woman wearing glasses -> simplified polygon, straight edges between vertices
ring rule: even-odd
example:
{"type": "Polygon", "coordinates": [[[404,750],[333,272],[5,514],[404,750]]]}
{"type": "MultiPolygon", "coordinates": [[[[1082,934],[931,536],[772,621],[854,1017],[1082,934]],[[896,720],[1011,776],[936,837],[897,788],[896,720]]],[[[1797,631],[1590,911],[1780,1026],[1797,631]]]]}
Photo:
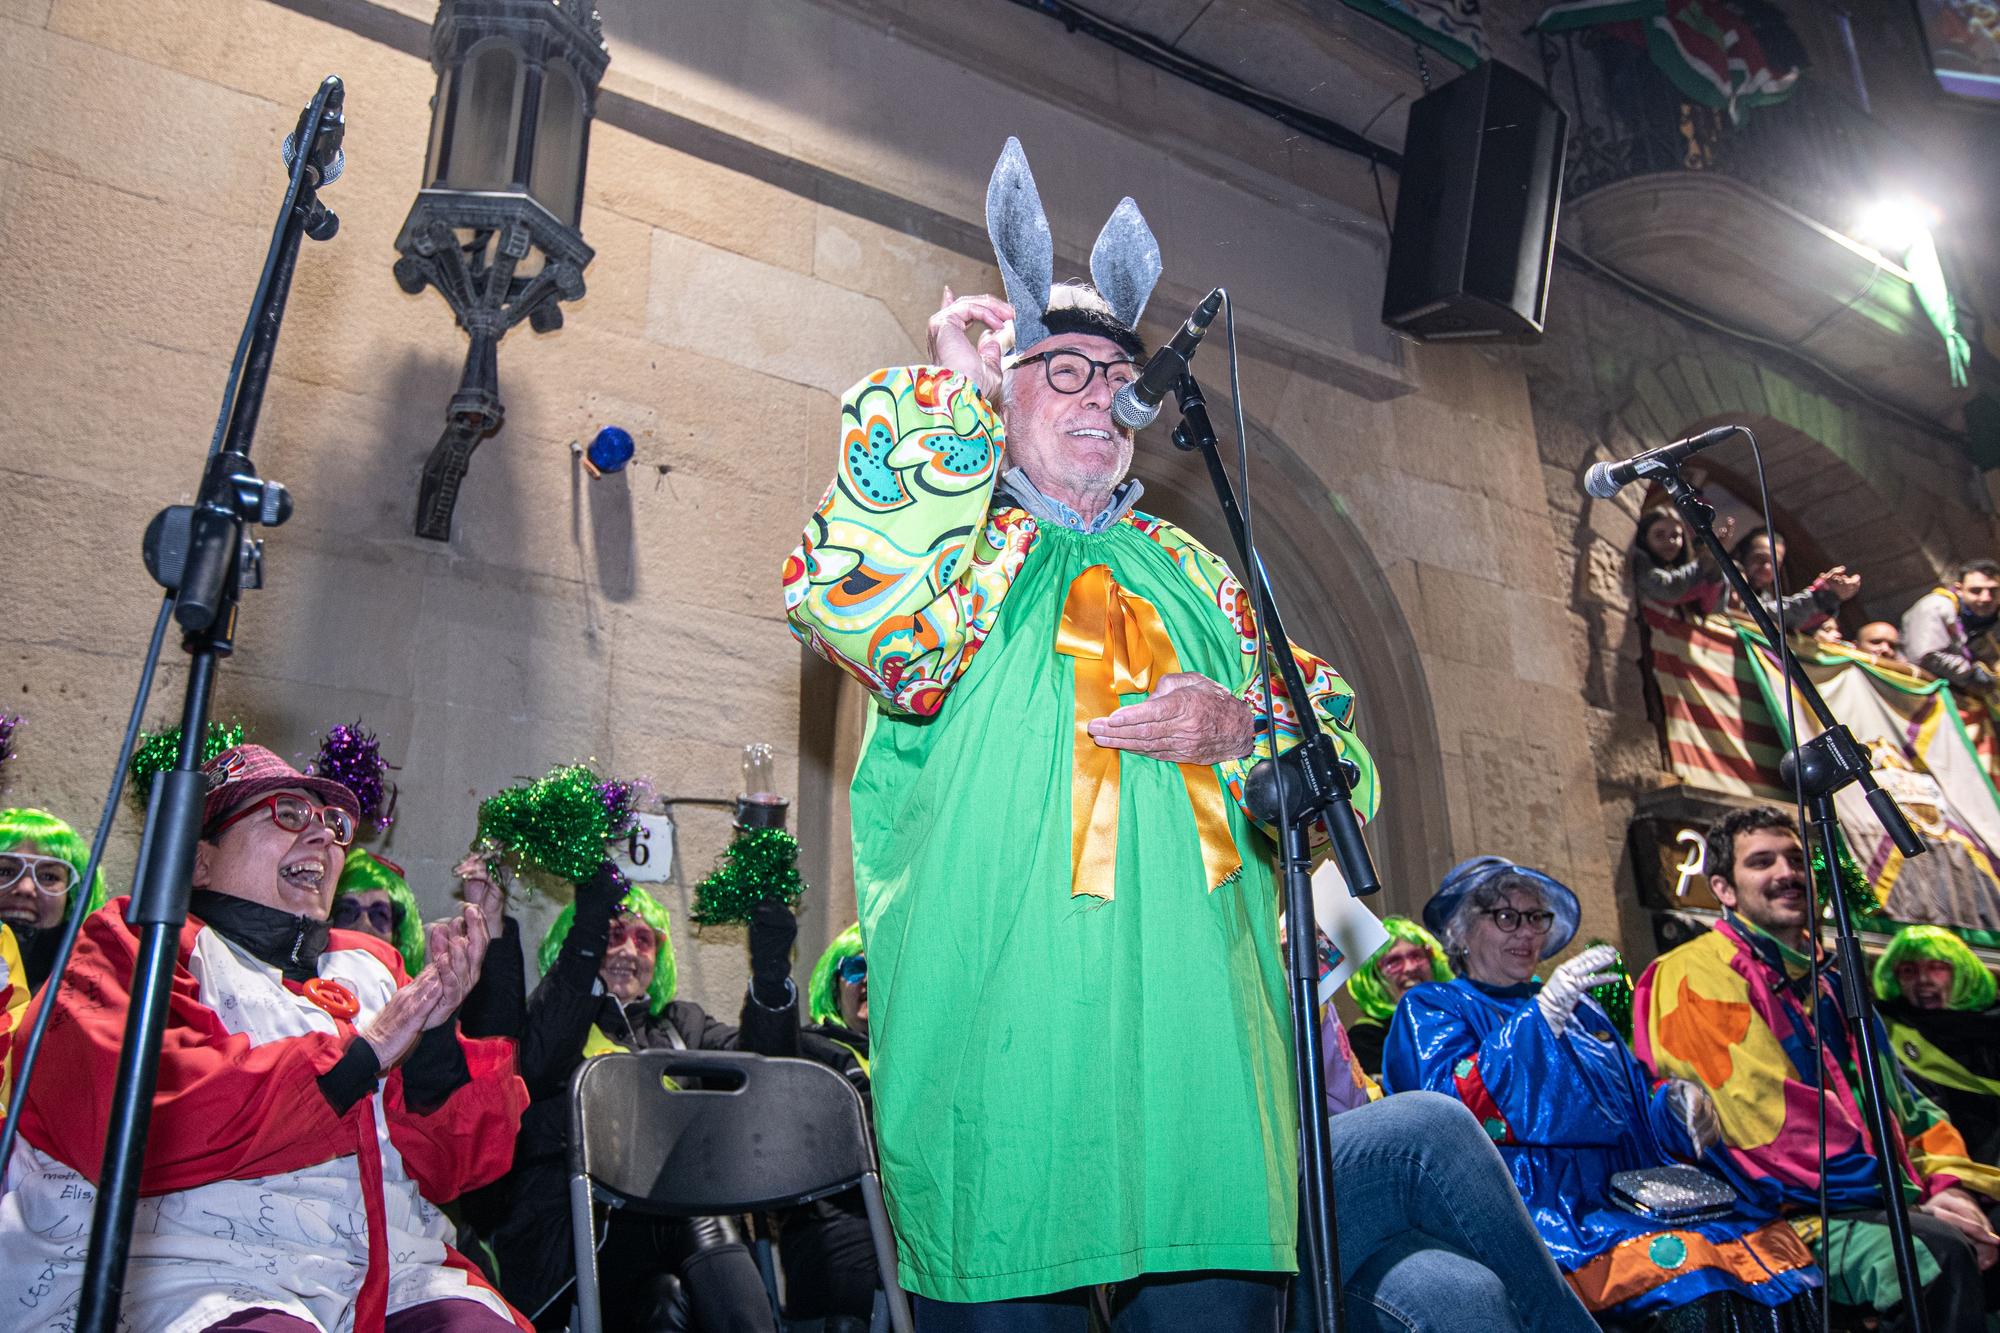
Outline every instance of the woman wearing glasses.
{"type": "Polygon", "coordinates": [[[336,928],[361,931],[392,945],[402,957],[407,971],[413,976],[425,966],[424,932],[420,912],[401,867],[360,847],[349,849],[336,889],[329,923],[336,928]]]}
{"type": "MultiPolygon", "coordinates": [[[[12,931],[19,946],[29,991],[39,991],[49,969],[60,934],[59,930],[88,861],[88,846],[66,822],[42,810],[29,808],[0,810],[0,923],[12,931]]],[[[101,870],[91,885],[86,911],[95,911],[107,898],[101,870]]]]}
{"type": "Polygon", "coordinates": [[[1610,979],[1611,947],[1589,948],[1538,981],[1536,968],[1571,942],[1580,920],[1576,896],[1552,876],[1488,855],[1454,866],[1423,912],[1425,924],[1440,937],[1458,979],[1418,985],[1401,1000],[1387,1040],[1382,1081],[1390,1093],[1425,1089],[1454,1096],[1471,1109],[1499,1148],[1547,1246],[1579,1296],[1605,1329],[1803,1329],[1816,1326],[1810,1294],[1822,1281],[1805,1248],[1783,1222],[1724,1196],[1699,1216],[1672,1220],[1627,1209],[1613,1199],[1617,1173],[1697,1161],[1719,1136],[1720,1120],[1704,1088],[1674,1079],[1657,1088],[1587,991],[1610,979]]]}

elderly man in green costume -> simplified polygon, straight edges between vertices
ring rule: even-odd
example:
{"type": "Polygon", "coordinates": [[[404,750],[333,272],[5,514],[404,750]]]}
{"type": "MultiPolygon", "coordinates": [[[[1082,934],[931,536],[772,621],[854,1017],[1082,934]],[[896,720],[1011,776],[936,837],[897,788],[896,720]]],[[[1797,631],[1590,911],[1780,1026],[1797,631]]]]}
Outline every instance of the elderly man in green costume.
{"type": "MultiPolygon", "coordinates": [[[[1011,139],[989,185],[988,221],[1009,298],[946,295],[929,328],[929,365],[875,371],[845,396],[840,468],[784,572],[793,632],[866,685],[875,699],[851,792],[855,874],[868,969],[874,1110],[902,1271],[925,1330],[1082,1329],[1087,1287],[1112,1283],[1113,1328],[1269,1328],[1296,1260],[1297,1163],[1291,1034],[1269,843],[1237,799],[1264,746],[1256,638],[1246,594],[1222,562],[1173,525],[1135,510],[1141,484],[1127,476],[1135,442],[1108,414],[1113,391],[1134,377],[1145,352],[1134,330],[1160,269],[1158,246],[1131,199],[1114,210],[1091,254],[1092,285],[1052,286],[1052,240],[1024,155],[1011,139]]],[[[1360,771],[1356,807],[1374,811],[1373,765],[1351,730],[1353,697],[1331,667],[1301,652],[1309,699],[1276,701],[1277,732],[1288,747],[1304,725],[1325,728],[1360,771]]]]}

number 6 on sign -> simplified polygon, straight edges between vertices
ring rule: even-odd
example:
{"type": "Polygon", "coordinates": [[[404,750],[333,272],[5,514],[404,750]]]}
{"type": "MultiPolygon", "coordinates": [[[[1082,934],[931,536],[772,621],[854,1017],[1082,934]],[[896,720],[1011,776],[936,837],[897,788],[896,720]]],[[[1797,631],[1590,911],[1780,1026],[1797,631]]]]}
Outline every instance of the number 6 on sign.
{"type": "Polygon", "coordinates": [[[631,834],[615,846],[613,861],[630,881],[637,883],[661,883],[672,878],[675,852],[675,826],[670,814],[637,814],[631,834]]]}

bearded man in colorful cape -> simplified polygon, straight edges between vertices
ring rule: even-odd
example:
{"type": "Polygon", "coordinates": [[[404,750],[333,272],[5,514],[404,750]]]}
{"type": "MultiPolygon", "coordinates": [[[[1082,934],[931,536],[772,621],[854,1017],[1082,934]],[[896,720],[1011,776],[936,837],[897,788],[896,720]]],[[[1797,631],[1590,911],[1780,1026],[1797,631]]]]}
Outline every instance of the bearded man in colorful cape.
{"type": "MultiPolygon", "coordinates": [[[[1816,998],[1811,979],[1813,901],[1802,848],[1789,813],[1755,807],[1728,816],[1708,833],[1707,863],[1711,887],[1728,912],[1712,931],[1656,959],[1634,988],[1634,1050],[1658,1076],[1694,1079],[1709,1090],[1721,1115],[1723,1140],[1709,1158],[1751,1204],[1781,1211],[1808,1241],[1818,1241],[1819,1141],[1817,1088],[1826,1085],[1825,1184],[1832,1221],[1821,1255],[1835,1303],[1890,1311],[1902,1301],[1882,1208],[1877,1161],[1857,1095],[1858,1068],[1835,971],[1823,964],[1816,998]],[[1815,1025],[1822,1045],[1816,1061],[1813,1040],[1815,1025]]],[[[1894,1163],[1917,1241],[1917,1263],[1931,1329],[1983,1328],[1983,1313],[1995,1310],[1990,1276],[2000,1243],[1983,1214],[2000,1195],[2000,1172],[1969,1160],[1963,1138],[1942,1112],[1904,1079],[1881,1038],[1894,1163]]]]}
{"type": "MultiPolygon", "coordinates": [[[[1173,525],[1135,511],[1131,434],[1112,422],[1109,402],[1145,353],[1133,329],[1160,270],[1157,243],[1129,198],[1112,214],[1091,256],[1092,287],[1051,288],[1052,240],[1024,155],[1011,139],[989,186],[988,221],[1010,299],[947,296],[930,325],[930,365],[875,371],[846,395],[841,466],[784,573],[793,632],[865,685],[875,699],[851,794],[857,897],[868,962],[874,1110],[903,1280],[942,1328],[967,1327],[935,1304],[996,1302],[1155,1275],[1134,1298],[1165,1311],[1163,1327],[1249,1327],[1277,1311],[1275,1280],[1296,1267],[1296,1126],[1287,996],[1268,843],[1233,797],[1259,756],[1257,642],[1246,593],[1220,561],[1173,525]]],[[[1325,662],[1299,654],[1308,699],[1274,701],[1282,742],[1319,726],[1361,770],[1355,802],[1365,817],[1376,807],[1372,762],[1352,733],[1352,695],[1325,662]]]]}

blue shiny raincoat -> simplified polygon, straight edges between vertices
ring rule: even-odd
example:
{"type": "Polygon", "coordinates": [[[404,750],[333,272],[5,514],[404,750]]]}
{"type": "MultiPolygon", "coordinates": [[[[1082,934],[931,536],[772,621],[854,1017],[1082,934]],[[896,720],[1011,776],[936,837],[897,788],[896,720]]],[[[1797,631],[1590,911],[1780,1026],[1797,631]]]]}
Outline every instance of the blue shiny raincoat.
{"type": "Polygon", "coordinates": [[[1696,1153],[1663,1087],[1657,1090],[1598,1004],[1585,997],[1563,1036],[1553,1033],[1533,1000],[1539,984],[1500,988],[1461,979],[1417,986],[1402,999],[1387,1037],[1382,1082],[1390,1093],[1421,1088],[1457,1097],[1474,1112],[1493,1138],[1557,1263],[1590,1310],[1628,1316],[1679,1306],[1716,1292],[1734,1292],[1765,1305],[1778,1305],[1822,1283],[1808,1251],[1784,1222],[1745,1207],[1726,1219],[1672,1226],[1618,1209],[1610,1201],[1610,1179],[1618,1171],[1693,1161],[1696,1153]]]}

